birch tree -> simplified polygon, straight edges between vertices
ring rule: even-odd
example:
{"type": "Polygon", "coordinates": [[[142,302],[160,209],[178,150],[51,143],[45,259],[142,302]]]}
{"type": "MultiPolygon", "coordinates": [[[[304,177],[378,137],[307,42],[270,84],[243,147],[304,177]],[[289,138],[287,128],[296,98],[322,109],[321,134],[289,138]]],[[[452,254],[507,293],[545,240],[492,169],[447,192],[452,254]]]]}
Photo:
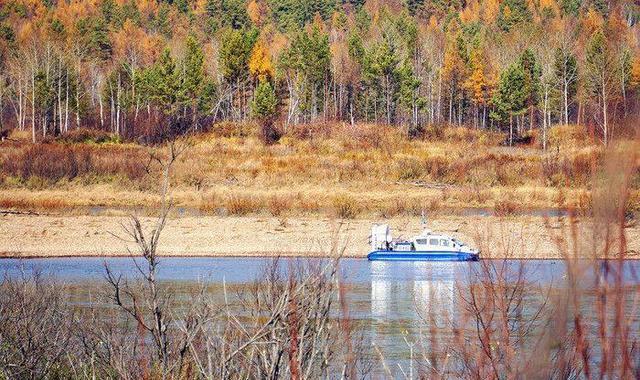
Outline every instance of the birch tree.
{"type": "Polygon", "coordinates": [[[616,91],[619,89],[619,67],[618,62],[611,47],[608,43],[603,30],[598,30],[591,37],[586,48],[585,75],[585,83],[590,93],[592,102],[598,107],[599,111],[595,119],[601,131],[603,144],[607,146],[612,135],[612,128],[610,124],[610,107],[617,95],[616,91]]]}

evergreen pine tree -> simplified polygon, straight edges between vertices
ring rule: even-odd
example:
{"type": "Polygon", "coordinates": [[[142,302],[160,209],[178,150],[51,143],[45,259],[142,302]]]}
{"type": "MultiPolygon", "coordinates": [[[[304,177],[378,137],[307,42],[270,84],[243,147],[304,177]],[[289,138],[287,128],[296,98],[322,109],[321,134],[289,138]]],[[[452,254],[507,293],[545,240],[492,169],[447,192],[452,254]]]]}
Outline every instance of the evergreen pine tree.
{"type": "Polygon", "coordinates": [[[186,41],[186,54],[184,60],[184,72],[180,94],[181,100],[185,107],[189,107],[191,110],[193,124],[197,122],[198,106],[198,100],[201,95],[205,78],[204,63],[204,54],[198,42],[193,35],[189,35],[186,41]]]}
{"type": "Polygon", "coordinates": [[[177,74],[176,66],[167,47],[162,53],[158,61],[151,70],[146,73],[146,80],[148,88],[150,92],[150,100],[170,119],[170,123],[173,124],[178,113],[179,106],[178,101],[178,96],[180,92],[180,85],[177,74]]]}
{"type": "Polygon", "coordinates": [[[530,49],[526,49],[520,57],[519,62],[520,65],[524,74],[524,86],[523,90],[526,98],[526,106],[529,110],[529,121],[530,129],[533,129],[534,119],[534,111],[539,99],[540,89],[541,68],[537,62],[534,54],[530,49]]]}
{"type": "Polygon", "coordinates": [[[274,126],[274,122],[277,116],[277,107],[278,103],[274,88],[268,80],[261,80],[258,85],[255,91],[253,100],[251,104],[252,114],[259,122],[261,125],[262,136],[265,143],[273,143],[279,139],[279,133],[274,126]]]}
{"type": "Polygon", "coordinates": [[[500,6],[497,21],[498,26],[503,30],[508,31],[514,26],[522,23],[531,21],[532,17],[531,11],[529,9],[526,0],[506,0],[500,4],[500,6]]]}
{"type": "Polygon", "coordinates": [[[509,138],[510,146],[513,142],[513,137],[514,133],[513,126],[513,118],[522,114],[526,111],[526,103],[527,97],[525,72],[519,63],[513,63],[501,74],[497,89],[492,99],[494,109],[491,113],[491,117],[502,125],[509,124],[509,138]]]}

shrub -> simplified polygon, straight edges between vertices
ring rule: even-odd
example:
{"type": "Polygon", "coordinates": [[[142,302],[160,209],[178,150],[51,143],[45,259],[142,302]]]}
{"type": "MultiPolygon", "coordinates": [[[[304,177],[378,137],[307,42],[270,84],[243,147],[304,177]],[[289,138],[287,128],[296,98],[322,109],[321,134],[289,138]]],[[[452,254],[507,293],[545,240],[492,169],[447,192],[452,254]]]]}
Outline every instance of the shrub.
{"type": "Polygon", "coordinates": [[[426,167],[432,180],[437,181],[441,181],[446,175],[448,171],[448,161],[446,157],[440,156],[429,156],[426,163],[426,167]]]}
{"type": "Polygon", "coordinates": [[[257,135],[258,125],[251,123],[240,123],[234,122],[224,121],[219,123],[214,124],[211,128],[211,133],[215,136],[220,137],[233,138],[231,137],[240,138],[248,137],[253,135],[257,135]]]}
{"type": "Polygon", "coordinates": [[[397,178],[400,180],[416,180],[422,178],[422,177],[426,171],[423,163],[418,159],[414,157],[403,157],[397,160],[395,164],[397,168],[397,178]]]}
{"type": "Polygon", "coordinates": [[[78,128],[80,129],[75,129],[57,137],[56,141],[68,143],[92,143],[96,144],[111,143],[120,143],[120,139],[118,136],[104,131],[92,129],[78,128]]]}
{"type": "Polygon", "coordinates": [[[259,204],[253,197],[244,195],[232,195],[227,198],[225,205],[226,210],[230,215],[234,215],[241,216],[246,215],[259,209],[259,204]]]}
{"type": "Polygon", "coordinates": [[[333,201],[334,209],[337,216],[342,219],[352,219],[356,217],[361,212],[361,208],[355,199],[349,196],[342,195],[337,197],[333,201]]]}
{"type": "Polygon", "coordinates": [[[555,125],[548,132],[549,146],[566,148],[571,147],[578,147],[587,145],[592,142],[587,130],[586,126],[582,125],[555,125]]]}
{"type": "Polygon", "coordinates": [[[14,157],[8,157],[4,163],[4,169],[8,174],[18,176],[25,180],[35,176],[52,182],[56,182],[64,178],[72,179],[91,170],[91,156],[85,152],[77,156],[71,148],[62,145],[54,144],[38,144],[31,146],[14,157]]]}
{"type": "Polygon", "coordinates": [[[52,184],[64,179],[72,180],[77,177],[90,175],[105,176],[124,176],[131,180],[141,180],[147,173],[144,167],[149,160],[140,154],[141,149],[105,149],[84,145],[70,145],[55,143],[29,145],[22,149],[17,149],[4,156],[2,162],[3,174],[18,177],[25,182],[33,178],[40,178],[52,184]]]}
{"type": "Polygon", "coordinates": [[[217,193],[213,192],[203,195],[199,204],[199,210],[208,213],[214,212],[218,211],[218,208],[222,206],[221,202],[222,200],[217,193]]]}
{"type": "Polygon", "coordinates": [[[594,150],[590,150],[588,151],[584,151],[577,154],[573,157],[571,168],[572,179],[574,184],[585,184],[589,181],[592,176],[592,170],[594,163],[597,164],[599,160],[599,154],[594,150]]]}
{"type": "Polygon", "coordinates": [[[29,199],[17,198],[0,198],[0,208],[5,209],[23,209],[21,210],[29,209],[52,210],[57,210],[66,208],[70,206],[66,201],[56,198],[33,198],[29,199]]]}
{"type": "Polygon", "coordinates": [[[123,176],[131,180],[140,180],[147,175],[147,164],[149,160],[145,151],[141,149],[125,149],[109,150],[98,148],[92,149],[93,173],[100,175],[123,176]]]}
{"type": "Polygon", "coordinates": [[[445,134],[445,127],[438,125],[432,124],[423,130],[422,134],[420,137],[426,140],[442,140],[445,134]]]}
{"type": "Polygon", "coordinates": [[[513,200],[508,198],[496,200],[494,206],[494,213],[496,216],[503,217],[515,215],[520,208],[519,204],[513,200]]]}
{"type": "Polygon", "coordinates": [[[276,217],[280,216],[284,213],[291,210],[292,206],[291,204],[291,200],[285,197],[281,196],[272,196],[268,202],[268,209],[271,215],[276,217]]]}
{"type": "Polygon", "coordinates": [[[378,207],[378,212],[382,218],[390,218],[407,212],[407,205],[404,199],[394,199],[392,202],[384,203],[378,207]]]}
{"type": "Polygon", "coordinates": [[[328,139],[334,132],[334,124],[326,123],[308,123],[295,125],[290,126],[286,134],[300,140],[309,140],[317,138],[323,138],[328,139]]]}
{"type": "Polygon", "coordinates": [[[304,197],[301,193],[296,196],[296,207],[304,213],[317,213],[320,209],[320,205],[319,201],[315,198],[304,197]]]}
{"type": "Polygon", "coordinates": [[[526,176],[522,173],[520,171],[521,166],[515,163],[508,164],[508,165],[496,163],[495,170],[497,183],[502,186],[515,186],[523,184],[526,176]]]}
{"type": "Polygon", "coordinates": [[[345,147],[352,149],[364,149],[379,148],[388,151],[392,151],[397,145],[406,141],[406,138],[400,129],[383,125],[367,124],[360,124],[353,126],[345,124],[340,130],[340,134],[334,133],[337,138],[341,140],[345,147]]]}

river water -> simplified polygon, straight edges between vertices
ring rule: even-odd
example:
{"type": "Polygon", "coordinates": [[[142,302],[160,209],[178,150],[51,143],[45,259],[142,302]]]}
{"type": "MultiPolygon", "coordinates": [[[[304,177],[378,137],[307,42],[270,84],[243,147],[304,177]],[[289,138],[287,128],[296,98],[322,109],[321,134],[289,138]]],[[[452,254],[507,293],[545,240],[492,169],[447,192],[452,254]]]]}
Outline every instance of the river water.
{"type": "MultiPolygon", "coordinates": [[[[437,316],[429,323],[446,324],[446,319],[459,314],[461,306],[456,300],[456,286],[466,286],[477,277],[483,262],[370,262],[365,259],[341,259],[340,264],[340,278],[343,283],[348,284],[347,301],[349,315],[362,328],[368,342],[375,346],[387,361],[397,364],[391,369],[398,372],[406,363],[412,343],[424,335],[427,323],[424,310],[437,310],[437,316]]],[[[38,269],[42,273],[79,289],[72,302],[80,304],[87,302],[92,296],[88,289],[95,289],[94,285],[104,283],[105,264],[109,265],[112,271],[134,279],[138,273],[131,257],[115,258],[49,258],[24,260],[10,259],[0,259],[0,274],[15,276],[38,269]]],[[[251,284],[274,259],[240,257],[222,258],[189,258],[167,257],[161,259],[158,275],[159,279],[170,284],[179,292],[190,284],[205,282],[215,285],[226,284],[239,288],[251,284]]],[[[566,285],[566,267],[562,261],[548,260],[534,260],[530,261],[510,260],[505,262],[496,260],[495,265],[505,265],[517,273],[519,268],[525,268],[528,286],[537,290],[527,304],[534,308],[545,293],[545,289],[563,289],[566,285]]],[[[639,284],[637,275],[640,271],[640,261],[629,261],[624,264],[623,277],[626,284],[639,284]]],[[[582,281],[587,284],[594,282],[593,269],[584,271],[582,281]]],[[[280,259],[284,271],[291,264],[306,259],[280,259]]],[[[637,316],[629,315],[636,327],[640,323],[637,316]]]]}

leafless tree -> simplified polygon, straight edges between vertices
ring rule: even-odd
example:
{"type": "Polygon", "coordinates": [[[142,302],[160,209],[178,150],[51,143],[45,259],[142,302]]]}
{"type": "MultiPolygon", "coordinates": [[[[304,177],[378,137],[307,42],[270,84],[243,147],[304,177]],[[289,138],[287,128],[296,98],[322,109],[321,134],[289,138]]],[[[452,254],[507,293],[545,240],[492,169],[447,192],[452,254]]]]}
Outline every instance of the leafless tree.
{"type": "Polygon", "coordinates": [[[42,276],[38,270],[33,273],[23,273],[18,277],[6,275],[0,283],[0,379],[41,379],[49,377],[63,366],[72,337],[71,330],[74,314],[68,307],[64,298],[64,287],[42,276]]]}
{"type": "MultiPolygon", "coordinates": [[[[188,347],[195,334],[191,331],[197,331],[202,319],[207,314],[202,312],[204,308],[199,308],[199,314],[189,310],[181,319],[173,313],[173,292],[158,282],[157,274],[160,261],[158,255],[158,245],[172,205],[169,195],[170,178],[172,166],[188,147],[188,143],[173,141],[169,143],[167,158],[155,154],[150,157],[150,164],[157,163],[162,171],[161,196],[161,206],[160,213],[149,232],[137,216],[132,215],[128,224],[123,225],[124,235],[122,239],[135,245],[137,252],[128,251],[133,255],[143,260],[132,260],[140,276],[134,284],[120,274],[116,274],[109,266],[105,265],[106,279],[111,290],[110,301],[131,321],[135,324],[137,331],[137,340],[126,344],[132,351],[128,354],[132,358],[142,355],[143,362],[150,367],[148,371],[157,371],[162,379],[175,378],[184,371],[188,361],[188,347]],[[152,349],[147,358],[144,357],[145,351],[137,347],[145,347],[147,340],[151,342],[152,349]],[[187,329],[180,330],[177,325],[187,325],[187,329]]],[[[111,345],[103,357],[113,358],[114,348],[123,346],[111,345]]],[[[130,370],[126,365],[118,365],[123,372],[130,370]]],[[[110,338],[119,335],[109,332],[105,335],[110,338]]],[[[194,302],[198,307],[203,303],[194,302]]]]}

